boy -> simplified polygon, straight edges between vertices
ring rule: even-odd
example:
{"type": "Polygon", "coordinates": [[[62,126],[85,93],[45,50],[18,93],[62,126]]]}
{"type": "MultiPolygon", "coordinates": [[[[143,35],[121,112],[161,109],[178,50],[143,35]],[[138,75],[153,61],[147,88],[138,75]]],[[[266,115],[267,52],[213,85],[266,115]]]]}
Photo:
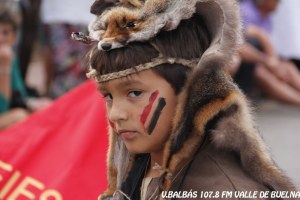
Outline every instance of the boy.
{"type": "Polygon", "coordinates": [[[88,63],[90,69],[88,76],[94,79],[99,85],[99,89],[106,101],[107,116],[110,127],[110,144],[108,156],[108,171],[109,187],[99,199],[140,199],[144,200],[164,198],[173,199],[208,199],[212,198],[221,199],[238,199],[243,197],[230,195],[236,192],[255,191],[249,199],[272,199],[271,196],[258,197],[259,193],[275,191],[292,191],[296,188],[283,174],[272,161],[260,136],[255,129],[246,100],[224,69],[228,65],[239,44],[239,15],[236,2],[212,0],[197,3],[195,13],[191,19],[181,21],[176,30],[168,32],[161,31],[153,40],[145,43],[131,43],[126,47],[105,52],[98,50],[96,46],[90,51],[88,63]],[[230,191],[228,196],[221,196],[225,191],[230,191]]]}

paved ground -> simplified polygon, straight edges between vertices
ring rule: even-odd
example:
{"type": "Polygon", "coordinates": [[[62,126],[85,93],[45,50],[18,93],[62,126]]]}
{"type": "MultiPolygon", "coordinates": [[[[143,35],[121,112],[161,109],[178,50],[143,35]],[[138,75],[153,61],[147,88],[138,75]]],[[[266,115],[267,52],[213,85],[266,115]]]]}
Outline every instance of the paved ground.
{"type": "Polygon", "coordinates": [[[292,106],[285,105],[274,102],[266,101],[268,102],[264,102],[257,107],[256,114],[256,120],[260,131],[265,141],[269,147],[274,160],[275,160],[281,169],[285,171],[288,176],[292,178],[297,185],[300,186],[300,107],[292,106]]]}

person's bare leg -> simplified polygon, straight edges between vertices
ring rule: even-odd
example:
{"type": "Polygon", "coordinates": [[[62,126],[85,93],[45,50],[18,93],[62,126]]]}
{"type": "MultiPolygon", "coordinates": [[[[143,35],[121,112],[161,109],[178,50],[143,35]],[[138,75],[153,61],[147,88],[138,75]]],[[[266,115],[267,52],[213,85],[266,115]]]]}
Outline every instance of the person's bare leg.
{"type": "Polygon", "coordinates": [[[274,98],[283,102],[293,104],[300,105],[300,92],[296,90],[288,84],[277,78],[269,71],[264,67],[261,65],[257,65],[256,69],[255,70],[255,77],[257,84],[261,87],[262,91],[274,98]]]}
{"type": "Polygon", "coordinates": [[[289,78],[287,82],[293,87],[300,92],[300,73],[296,66],[292,63],[288,61],[282,61],[283,65],[286,69],[287,71],[288,69],[288,74],[289,78]]]}
{"type": "Polygon", "coordinates": [[[12,125],[25,119],[30,114],[24,109],[20,108],[16,108],[8,111],[0,115],[0,130],[2,130],[12,125]]]}

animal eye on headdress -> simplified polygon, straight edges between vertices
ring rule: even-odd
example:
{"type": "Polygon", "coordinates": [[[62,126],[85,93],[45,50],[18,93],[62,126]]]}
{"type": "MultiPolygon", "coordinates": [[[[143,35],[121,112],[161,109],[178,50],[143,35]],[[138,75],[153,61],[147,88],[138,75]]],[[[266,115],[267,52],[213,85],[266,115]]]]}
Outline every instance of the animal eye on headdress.
{"type": "Polygon", "coordinates": [[[126,28],[133,28],[137,25],[133,22],[129,22],[126,24],[126,28]]]}

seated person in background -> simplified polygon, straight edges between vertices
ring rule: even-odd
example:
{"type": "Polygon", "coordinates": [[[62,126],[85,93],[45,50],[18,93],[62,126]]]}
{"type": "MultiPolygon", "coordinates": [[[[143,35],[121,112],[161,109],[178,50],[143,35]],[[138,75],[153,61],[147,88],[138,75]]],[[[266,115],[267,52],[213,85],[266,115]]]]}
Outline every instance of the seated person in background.
{"type": "Polygon", "coordinates": [[[271,17],[272,23],[272,42],[276,51],[281,56],[286,59],[290,60],[297,65],[299,71],[300,69],[300,28],[299,24],[300,12],[300,0],[290,0],[288,1],[281,1],[278,7],[274,13],[273,12],[271,17]]]}
{"type": "Polygon", "coordinates": [[[0,130],[5,128],[26,118],[30,113],[28,110],[34,111],[49,104],[51,101],[47,99],[38,100],[34,104],[31,99],[29,106],[26,102],[27,94],[24,83],[20,75],[18,65],[18,61],[15,57],[13,47],[16,41],[17,32],[19,21],[18,15],[11,10],[9,4],[2,3],[0,10],[0,130]]]}
{"type": "Polygon", "coordinates": [[[245,33],[246,42],[240,50],[240,56],[242,61],[253,64],[253,77],[257,85],[261,88],[263,92],[280,101],[297,105],[300,105],[300,74],[296,67],[293,63],[282,59],[277,55],[272,46],[269,34],[271,29],[270,13],[274,11],[278,4],[279,0],[247,0],[240,3],[245,29],[244,35],[245,33]]]}

